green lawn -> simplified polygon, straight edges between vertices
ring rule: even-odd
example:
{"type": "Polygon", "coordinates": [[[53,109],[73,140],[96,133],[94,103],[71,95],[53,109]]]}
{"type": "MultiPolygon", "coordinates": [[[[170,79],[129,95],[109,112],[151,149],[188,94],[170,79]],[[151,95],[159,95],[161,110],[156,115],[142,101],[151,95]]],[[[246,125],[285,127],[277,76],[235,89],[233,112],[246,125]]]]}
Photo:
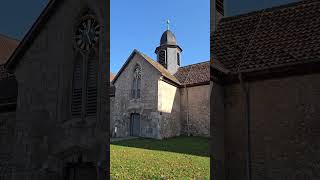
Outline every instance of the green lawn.
{"type": "Polygon", "coordinates": [[[178,137],[164,140],[158,140],[142,138],[137,139],[113,142],[110,147],[111,167],[110,171],[111,179],[209,179],[210,169],[210,161],[208,151],[209,151],[208,138],[198,137],[178,137]]]}

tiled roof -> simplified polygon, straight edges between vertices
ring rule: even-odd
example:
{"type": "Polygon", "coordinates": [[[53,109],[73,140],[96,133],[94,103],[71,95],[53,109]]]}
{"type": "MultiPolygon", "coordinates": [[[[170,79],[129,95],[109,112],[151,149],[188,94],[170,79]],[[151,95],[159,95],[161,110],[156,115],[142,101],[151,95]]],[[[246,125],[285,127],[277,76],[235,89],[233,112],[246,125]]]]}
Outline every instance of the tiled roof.
{"type": "Polygon", "coordinates": [[[0,65],[5,64],[13,52],[16,48],[18,45],[20,43],[16,40],[0,34],[0,65]]]}
{"type": "Polygon", "coordinates": [[[204,62],[189,65],[188,66],[180,67],[176,73],[174,75],[179,81],[181,84],[182,85],[191,85],[196,84],[209,82],[210,80],[210,62],[208,61],[204,62]]]}
{"type": "Polygon", "coordinates": [[[20,43],[16,40],[8,37],[4,35],[0,35],[0,111],[7,110],[8,110],[8,107],[16,104],[17,90],[17,83],[13,75],[9,73],[4,64],[5,64],[11,55],[18,45],[20,43]]]}
{"type": "Polygon", "coordinates": [[[114,74],[110,72],[110,82],[114,79],[115,75],[114,74]]]}
{"type": "Polygon", "coordinates": [[[214,57],[220,61],[226,69],[236,72],[239,64],[241,62],[240,71],[257,71],[276,67],[309,62],[320,61],[320,0],[306,0],[273,8],[267,9],[233,17],[228,17],[221,20],[215,33],[213,40],[213,49],[214,57]],[[251,38],[251,43],[249,43],[251,38]]]}

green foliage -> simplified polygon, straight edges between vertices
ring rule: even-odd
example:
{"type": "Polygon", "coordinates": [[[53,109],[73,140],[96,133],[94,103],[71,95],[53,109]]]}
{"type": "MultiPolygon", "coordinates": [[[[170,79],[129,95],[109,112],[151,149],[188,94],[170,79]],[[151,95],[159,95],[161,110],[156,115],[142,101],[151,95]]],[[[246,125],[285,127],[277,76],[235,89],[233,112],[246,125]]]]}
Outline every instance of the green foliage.
{"type": "Polygon", "coordinates": [[[111,175],[111,179],[166,179],[209,179],[210,169],[210,161],[208,153],[209,149],[208,142],[208,138],[198,137],[178,137],[164,140],[158,140],[142,138],[116,142],[112,143],[110,148],[111,166],[110,171],[111,175]]]}

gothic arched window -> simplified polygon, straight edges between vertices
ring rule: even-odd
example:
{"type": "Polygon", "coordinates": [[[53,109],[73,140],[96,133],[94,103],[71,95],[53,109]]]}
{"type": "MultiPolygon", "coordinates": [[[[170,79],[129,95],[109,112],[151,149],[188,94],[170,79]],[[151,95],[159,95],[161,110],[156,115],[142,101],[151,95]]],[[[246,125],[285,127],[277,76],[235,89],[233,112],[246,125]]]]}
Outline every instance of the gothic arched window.
{"type": "Polygon", "coordinates": [[[73,70],[72,96],[71,105],[71,114],[72,118],[80,118],[82,119],[86,117],[96,117],[97,109],[98,87],[99,58],[99,44],[100,26],[94,15],[91,13],[86,13],[80,20],[77,25],[75,31],[75,41],[76,57],[73,70]]]}
{"type": "Polygon", "coordinates": [[[141,67],[138,65],[136,65],[134,69],[133,76],[132,94],[132,98],[135,99],[136,99],[140,98],[140,94],[141,80],[141,67]]]}

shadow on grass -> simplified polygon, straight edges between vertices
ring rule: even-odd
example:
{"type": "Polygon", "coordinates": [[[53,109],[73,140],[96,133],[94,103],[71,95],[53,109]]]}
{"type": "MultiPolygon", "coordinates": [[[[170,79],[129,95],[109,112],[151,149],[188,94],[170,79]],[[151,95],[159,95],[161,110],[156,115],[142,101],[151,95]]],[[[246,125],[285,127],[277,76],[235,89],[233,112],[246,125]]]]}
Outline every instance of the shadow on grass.
{"type": "Polygon", "coordinates": [[[156,150],[172,152],[179,153],[201,156],[209,157],[209,138],[203,137],[197,137],[179,136],[181,137],[177,137],[166,139],[160,140],[145,138],[141,138],[114,142],[110,143],[113,145],[117,145],[130,147],[141,148],[151,150],[156,150]]]}

